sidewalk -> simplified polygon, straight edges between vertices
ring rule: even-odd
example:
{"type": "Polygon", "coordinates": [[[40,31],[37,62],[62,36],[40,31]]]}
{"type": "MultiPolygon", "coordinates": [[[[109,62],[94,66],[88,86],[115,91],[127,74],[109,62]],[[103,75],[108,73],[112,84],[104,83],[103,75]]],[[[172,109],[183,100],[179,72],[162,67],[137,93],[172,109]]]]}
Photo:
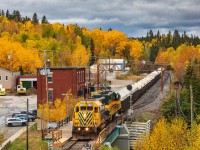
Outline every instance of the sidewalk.
{"type": "MultiPolygon", "coordinates": [[[[26,126],[24,127],[18,131],[13,135],[5,141],[4,141],[0,147],[0,150],[4,148],[10,141],[11,143],[15,140],[22,134],[25,132],[27,127],[26,126]]],[[[32,127],[36,122],[29,122],[29,127],[28,128],[32,127]]]]}
{"type": "Polygon", "coordinates": [[[63,138],[67,138],[68,139],[72,137],[72,121],[69,122],[69,123],[62,127],[61,126],[62,132],[62,136],[63,138]]]}

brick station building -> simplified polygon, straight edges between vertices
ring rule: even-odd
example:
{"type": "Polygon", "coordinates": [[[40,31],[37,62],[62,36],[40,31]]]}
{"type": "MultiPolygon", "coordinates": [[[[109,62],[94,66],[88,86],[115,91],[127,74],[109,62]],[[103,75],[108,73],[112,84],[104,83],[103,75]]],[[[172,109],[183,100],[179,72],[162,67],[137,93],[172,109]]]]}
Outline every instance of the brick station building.
{"type": "Polygon", "coordinates": [[[45,71],[44,70],[44,68],[37,68],[37,104],[45,103],[47,99],[47,90],[48,92],[48,99],[49,103],[53,103],[54,102],[56,98],[61,98],[65,97],[61,94],[67,94],[65,93],[70,89],[73,95],[77,95],[77,93],[80,88],[80,87],[84,86],[85,82],[85,67],[51,67],[47,69],[49,73],[47,74],[49,75],[43,75],[41,74],[41,70],[45,71]]]}

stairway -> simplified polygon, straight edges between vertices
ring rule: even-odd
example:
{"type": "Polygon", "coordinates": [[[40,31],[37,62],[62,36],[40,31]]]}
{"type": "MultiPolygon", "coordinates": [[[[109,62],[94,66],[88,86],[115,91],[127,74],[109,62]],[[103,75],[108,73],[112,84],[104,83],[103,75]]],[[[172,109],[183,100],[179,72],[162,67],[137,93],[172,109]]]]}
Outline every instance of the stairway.
{"type": "Polygon", "coordinates": [[[126,122],[126,125],[130,133],[130,149],[133,150],[134,148],[134,146],[137,140],[141,140],[145,138],[149,135],[150,127],[150,120],[145,123],[143,122],[126,122]]]}

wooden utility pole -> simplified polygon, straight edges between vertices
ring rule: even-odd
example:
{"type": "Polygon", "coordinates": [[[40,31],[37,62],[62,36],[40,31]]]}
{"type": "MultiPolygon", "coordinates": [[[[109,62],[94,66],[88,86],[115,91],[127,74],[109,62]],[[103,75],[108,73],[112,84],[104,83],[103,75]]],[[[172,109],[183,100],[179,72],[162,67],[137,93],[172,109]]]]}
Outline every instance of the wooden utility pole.
{"type": "Polygon", "coordinates": [[[99,91],[99,75],[100,77],[99,72],[99,62],[97,65],[97,91],[99,91]]]}
{"type": "Polygon", "coordinates": [[[192,129],[193,119],[193,96],[192,85],[190,85],[190,93],[191,107],[191,127],[192,129]]]}
{"type": "Polygon", "coordinates": [[[177,97],[178,93],[178,90],[176,88],[176,98],[174,100],[174,104],[175,110],[174,108],[175,117],[177,117],[177,99],[178,95],[177,97]]]}
{"type": "Polygon", "coordinates": [[[177,109],[178,117],[182,116],[181,115],[181,108],[179,107],[181,107],[180,103],[180,99],[181,87],[180,82],[178,85],[178,89],[177,92],[178,90],[177,95],[177,109]]]}
{"type": "Polygon", "coordinates": [[[163,68],[161,64],[161,81],[160,79],[161,84],[160,82],[161,88],[161,100],[163,97],[163,68]]]}

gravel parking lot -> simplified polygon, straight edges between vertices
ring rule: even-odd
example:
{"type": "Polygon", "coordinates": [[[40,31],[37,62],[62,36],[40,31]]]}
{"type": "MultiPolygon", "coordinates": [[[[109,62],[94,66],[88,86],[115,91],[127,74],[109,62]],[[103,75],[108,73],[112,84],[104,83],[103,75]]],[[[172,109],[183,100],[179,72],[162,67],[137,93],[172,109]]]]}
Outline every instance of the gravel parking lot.
{"type": "Polygon", "coordinates": [[[7,127],[5,126],[5,122],[6,118],[10,118],[12,114],[13,113],[22,112],[20,111],[26,110],[27,105],[26,103],[28,97],[29,101],[29,109],[36,109],[37,107],[37,95],[32,95],[28,96],[0,96],[0,133],[4,131],[5,129],[7,132],[5,139],[9,138],[11,136],[23,127],[7,127]]]}

